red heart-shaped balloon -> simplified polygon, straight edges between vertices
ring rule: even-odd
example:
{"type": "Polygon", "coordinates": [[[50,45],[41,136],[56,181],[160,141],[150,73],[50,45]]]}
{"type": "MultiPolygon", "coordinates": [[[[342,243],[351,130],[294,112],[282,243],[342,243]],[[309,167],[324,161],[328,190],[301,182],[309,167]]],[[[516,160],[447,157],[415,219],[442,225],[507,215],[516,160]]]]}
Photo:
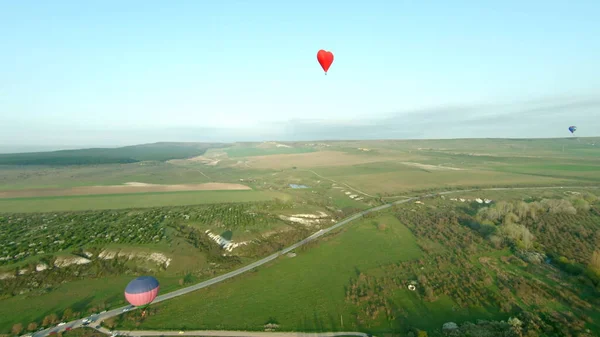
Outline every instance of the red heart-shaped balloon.
{"type": "Polygon", "coordinates": [[[332,52],[327,51],[323,50],[319,50],[317,54],[317,59],[326,74],[328,70],[333,62],[334,58],[334,56],[332,52]]]}

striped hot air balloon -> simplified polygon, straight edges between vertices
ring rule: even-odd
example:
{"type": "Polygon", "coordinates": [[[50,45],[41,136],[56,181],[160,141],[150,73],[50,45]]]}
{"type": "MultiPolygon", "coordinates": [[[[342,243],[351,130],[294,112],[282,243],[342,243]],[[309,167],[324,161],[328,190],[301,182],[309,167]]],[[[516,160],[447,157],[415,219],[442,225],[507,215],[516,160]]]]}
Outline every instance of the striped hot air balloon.
{"type": "Polygon", "coordinates": [[[150,276],[141,276],[131,281],[127,286],[124,293],[126,299],[131,305],[138,306],[144,306],[150,304],[156,297],[158,293],[159,289],[159,283],[154,277],[150,276]]]}

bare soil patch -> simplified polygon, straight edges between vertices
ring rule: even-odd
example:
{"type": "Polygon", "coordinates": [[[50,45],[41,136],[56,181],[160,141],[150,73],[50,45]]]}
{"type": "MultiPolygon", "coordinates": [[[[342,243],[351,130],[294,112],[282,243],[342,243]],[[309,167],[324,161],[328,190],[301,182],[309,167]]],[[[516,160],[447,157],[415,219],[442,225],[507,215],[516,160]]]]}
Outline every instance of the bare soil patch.
{"type": "Polygon", "coordinates": [[[221,159],[220,160],[218,156],[214,157],[200,156],[196,156],[198,157],[194,157],[186,159],[180,159],[172,160],[168,161],[168,163],[175,164],[198,163],[203,164],[209,166],[215,166],[220,162],[223,157],[221,155],[221,159]]]}
{"type": "Polygon", "coordinates": [[[288,168],[292,167],[305,168],[344,166],[368,163],[373,162],[378,162],[395,159],[394,157],[374,156],[368,156],[356,155],[335,151],[320,151],[316,152],[293,154],[287,154],[260,156],[251,157],[247,159],[250,167],[254,168],[277,169],[288,168]]]}
{"type": "Polygon", "coordinates": [[[91,186],[67,188],[37,189],[0,191],[0,198],[42,197],[49,196],[64,196],[87,195],[118,194],[137,193],[160,192],[200,191],[205,190],[252,190],[247,186],[239,184],[223,183],[188,184],[170,185],[164,185],[150,184],[135,182],[129,182],[123,185],[103,186],[91,186]]]}
{"type": "Polygon", "coordinates": [[[460,168],[459,168],[436,165],[424,164],[413,162],[401,162],[401,164],[412,166],[424,169],[435,170],[452,170],[456,171],[465,170],[460,168]]]}

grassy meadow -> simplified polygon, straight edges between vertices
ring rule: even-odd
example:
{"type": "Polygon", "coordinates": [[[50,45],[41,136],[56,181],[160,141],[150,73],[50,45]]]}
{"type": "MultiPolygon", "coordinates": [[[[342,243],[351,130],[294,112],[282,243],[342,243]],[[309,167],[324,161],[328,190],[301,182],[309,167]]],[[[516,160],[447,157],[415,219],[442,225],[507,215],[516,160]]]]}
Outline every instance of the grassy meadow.
{"type": "MultiPolygon", "coordinates": [[[[33,322],[40,321],[47,315],[54,313],[61,313],[66,307],[70,308],[75,312],[86,312],[91,307],[116,307],[127,304],[122,294],[125,287],[132,277],[124,275],[125,276],[115,276],[98,279],[80,280],[61,285],[48,294],[34,296],[20,295],[5,299],[0,302],[0,331],[8,331],[14,322],[33,322]]],[[[178,277],[160,277],[161,292],[166,292],[174,290],[178,287],[178,277]]]]}
{"type": "Polygon", "coordinates": [[[344,286],[360,272],[366,272],[387,264],[416,259],[421,256],[421,252],[409,230],[391,215],[383,215],[376,218],[357,221],[340,233],[334,234],[307,248],[298,250],[295,257],[284,256],[270,265],[223,283],[156,306],[160,312],[157,316],[148,318],[138,329],[210,329],[215,327],[231,330],[258,330],[271,318],[276,320],[284,330],[305,331],[339,330],[340,314],[345,320],[345,330],[360,329],[352,319],[353,308],[345,302],[344,286]]]}

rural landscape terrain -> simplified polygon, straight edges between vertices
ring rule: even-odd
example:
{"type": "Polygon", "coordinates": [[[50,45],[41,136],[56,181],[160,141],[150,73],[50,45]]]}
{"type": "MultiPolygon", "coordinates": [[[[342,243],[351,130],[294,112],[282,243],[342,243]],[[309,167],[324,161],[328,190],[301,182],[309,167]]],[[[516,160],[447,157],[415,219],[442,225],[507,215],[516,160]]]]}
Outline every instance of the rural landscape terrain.
{"type": "MultiPolygon", "coordinates": [[[[573,137],[552,139],[476,139],[277,142],[243,143],[157,143],[117,148],[70,150],[36,153],[0,154],[0,334],[19,336],[127,305],[123,292],[128,282],[140,275],[153,275],[160,283],[160,294],[167,294],[247,266],[360,213],[357,217],[247,272],[206,287],[150,305],[143,317],[136,309],[97,322],[98,328],[114,331],[172,331],[227,330],[293,332],[362,332],[379,336],[600,336],[600,138],[573,137]]],[[[75,336],[98,336],[100,332],[89,327],[57,332],[75,336]]]]}

